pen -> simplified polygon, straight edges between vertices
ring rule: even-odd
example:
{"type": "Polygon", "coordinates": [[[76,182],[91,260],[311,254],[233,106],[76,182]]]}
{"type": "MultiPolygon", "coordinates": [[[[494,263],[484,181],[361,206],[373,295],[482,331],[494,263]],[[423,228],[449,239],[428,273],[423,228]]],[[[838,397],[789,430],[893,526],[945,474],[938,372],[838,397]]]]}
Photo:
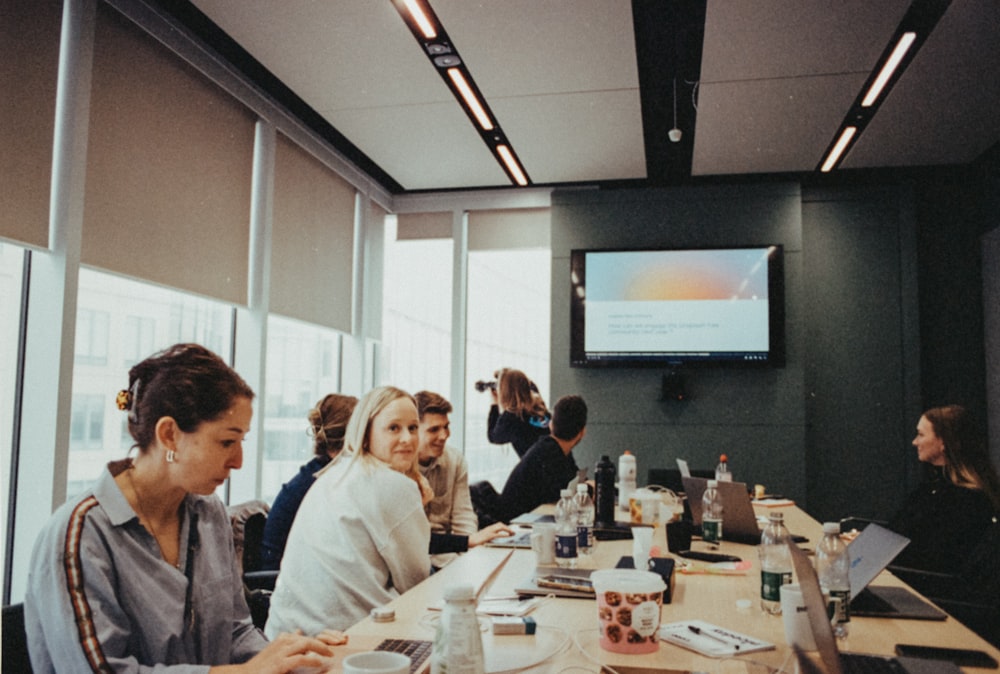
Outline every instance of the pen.
{"type": "Polygon", "coordinates": [[[693,625],[688,625],[688,629],[693,633],[697,635],[706,636],[738,651],[740,648],[739,644],[735,644],[731,642],[713,634],[710,632],[705,631],[698,627],[693,625]]]}

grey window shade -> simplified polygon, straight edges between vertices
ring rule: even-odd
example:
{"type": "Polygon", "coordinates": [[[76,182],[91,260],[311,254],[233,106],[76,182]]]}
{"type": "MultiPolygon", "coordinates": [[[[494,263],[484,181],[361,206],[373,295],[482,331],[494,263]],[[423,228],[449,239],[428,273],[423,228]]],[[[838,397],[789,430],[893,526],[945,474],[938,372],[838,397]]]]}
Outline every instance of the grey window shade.
{"type": "Polygon", "coordinates": [[[533,209],[506,209],[473,211],[469,211],[468,222],[469,250],[513,249],[522,248],[546,248],[550,247],[550,208],[535,208],[533,209]]]}
{"type": "Polygon", "coordinates": [[[397,215],[397,240],[452,238],[453,215],[449,212],[403,213],[397,215]]]}
{"type": "Polygon", "coordinates": [[[62,2],[54,0],[3,0],[3,8],[0,12],[0,97],[0,202],[0,236],[38,247],[48,247],[49,206],[62,2]]]}
{"type": "Polygon", "coordinates": [[[279,134],[275,154],[274,208],[273,212],[270,311],[350,333],[352,325],[353,265],[355,202],[355,189],[309,153],[279,134]]]}
{"type": "Polygon", "coordinates": [[[250,111],[112,9],[99,2],[95,40],[82,251],[83,263],[237,304],[247,303],[250,195],[255,118],[250,111]]]}

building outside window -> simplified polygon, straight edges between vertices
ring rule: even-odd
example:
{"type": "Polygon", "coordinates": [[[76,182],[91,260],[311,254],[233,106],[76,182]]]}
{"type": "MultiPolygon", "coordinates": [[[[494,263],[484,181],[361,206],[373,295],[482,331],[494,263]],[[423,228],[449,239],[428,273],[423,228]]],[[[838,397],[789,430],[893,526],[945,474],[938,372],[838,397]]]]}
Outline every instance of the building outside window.
{"type": "Polygon", "coordinates": [[[267,400],[262,401],[264,424],[262,487],[261,498],[269,502],[276,496],[282,485],[295,475],[300,467],[312,457],[313,440],[309,430],[308,413],[322,397],[330,393],[340,393],[340,362],[341,336],[335,331],[272,315],[268,320],[268,335],[266,376],[267,400]]]}
{"type": "Polygon", "coordinates": [[[0,383],[0,452],[0,496],[3,500],[0,506],[0,543],[0,568],[6,568],[8,524],[10,513],[8,506],[12,484],[11,480],[13,431],[16,387],[13,385],[17,376],[22,279],[26,252],[23,248],[0,242],[0,383]]]}

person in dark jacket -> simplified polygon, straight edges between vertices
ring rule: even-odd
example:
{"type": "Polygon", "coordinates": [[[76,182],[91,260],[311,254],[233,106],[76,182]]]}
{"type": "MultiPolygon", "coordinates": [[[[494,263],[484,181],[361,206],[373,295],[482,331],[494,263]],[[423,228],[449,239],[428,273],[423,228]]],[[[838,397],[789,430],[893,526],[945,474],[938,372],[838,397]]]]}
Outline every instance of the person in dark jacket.
{"type": "Polygon", "coordinates": [[[489,441],[494,444],[503,444],[510,443],[519,457],[523,457],[538,438],[549,434],[550,414],[534,383],[520,370],[505,368],[495,372],[496,383],[491,389],[492,404],[489,412],[487,429],[489,441]]]}

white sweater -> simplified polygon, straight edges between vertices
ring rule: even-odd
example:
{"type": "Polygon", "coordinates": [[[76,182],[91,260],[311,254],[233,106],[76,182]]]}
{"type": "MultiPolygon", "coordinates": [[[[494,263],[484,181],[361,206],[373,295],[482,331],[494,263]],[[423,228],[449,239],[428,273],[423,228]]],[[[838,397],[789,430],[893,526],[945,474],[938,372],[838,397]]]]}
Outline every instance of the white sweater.
{"type": "Polygon", "coordinates": [[[430,530],[416,482],[373,457],[357,458],[344,456],[322,471],[302,502],[290,531],[275,590],[272,596],[265,633],[271,640],[281,633],[301,629],[306,635],[314,635],[325,628],[344,630],[368,615],[371,609],[385,604],[428,577],[430,571],[429,548],[430,530]]]}

